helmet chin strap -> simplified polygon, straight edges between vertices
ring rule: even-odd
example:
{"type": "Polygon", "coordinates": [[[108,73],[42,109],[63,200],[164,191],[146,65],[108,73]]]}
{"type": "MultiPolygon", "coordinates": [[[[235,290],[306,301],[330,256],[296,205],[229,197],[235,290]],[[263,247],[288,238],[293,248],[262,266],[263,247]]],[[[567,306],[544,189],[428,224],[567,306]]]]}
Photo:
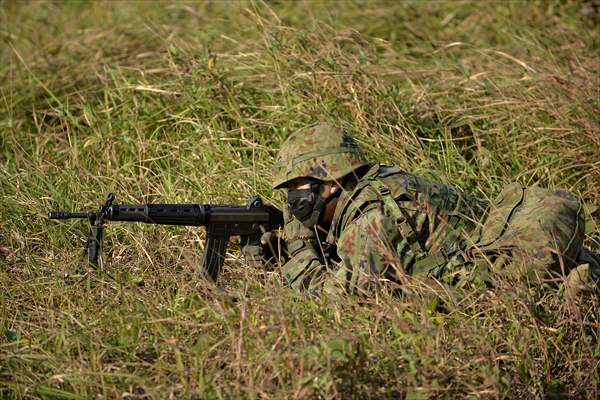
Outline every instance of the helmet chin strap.
{"type": "Polygon", "coordinates": [[[324,199],[320,194],[314,204],[312,213],[306,218],[300,221],[302,224],[309,228],[313,227],[321,222],[326,206],[333,200],[341,195],[342,190],[340,188],[324,199]]]}

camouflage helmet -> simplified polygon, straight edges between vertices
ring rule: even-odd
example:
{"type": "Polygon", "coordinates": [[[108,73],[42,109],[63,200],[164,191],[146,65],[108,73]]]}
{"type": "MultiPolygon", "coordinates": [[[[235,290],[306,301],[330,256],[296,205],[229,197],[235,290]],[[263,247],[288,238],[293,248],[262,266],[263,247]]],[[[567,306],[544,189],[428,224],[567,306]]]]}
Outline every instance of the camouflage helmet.
{"type": "Polygon", "coordinates": [[[273,189],[283,188],[291,181],[298,178],[313,178],[324,181],[332,181],[339,180],[346,175],[367,164],[357,143],[347,130],[325,123],[319,123],[301,129],[291,134],[282,145],[273,168],[273,189]]]}

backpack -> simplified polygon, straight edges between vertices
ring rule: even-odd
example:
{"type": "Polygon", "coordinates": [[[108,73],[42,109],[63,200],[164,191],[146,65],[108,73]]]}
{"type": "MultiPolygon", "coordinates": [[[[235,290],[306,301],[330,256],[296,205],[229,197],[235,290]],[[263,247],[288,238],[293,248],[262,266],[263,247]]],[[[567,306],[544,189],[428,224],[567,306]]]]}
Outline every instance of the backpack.
{"type": "Polygon", "coordinates": [[[482,267],[488,266],[494,273],[518,279],[541,281],[547,281],[560,276],[565,276],[576,264],[576,259],[583,243],[585,227],[583,205],[579,197],[565,190],[552,190],[535,187],[527,187],[514,183],[506,187],[491,205],[483,222],[472,234],[471,243],[465,251],[467,259],[482,267]]]}

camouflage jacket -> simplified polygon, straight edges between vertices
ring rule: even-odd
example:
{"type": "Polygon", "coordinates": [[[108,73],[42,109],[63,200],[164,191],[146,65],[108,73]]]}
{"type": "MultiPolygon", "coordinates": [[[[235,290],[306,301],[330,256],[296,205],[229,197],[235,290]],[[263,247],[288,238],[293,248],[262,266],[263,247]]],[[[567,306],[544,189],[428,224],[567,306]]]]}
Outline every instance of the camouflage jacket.
{"type": "Polygon", "coordinates": [[[324,241],[297,250],[283,267],[284,275],[291,286],[299,289],[324,290],[329,292],[368,293],[385,281],[399,282],[403,274],[443,278],[453,283],[463,269],[456,267],[462,263],[461,253],[469,243],[471,234],[482,219],[488,207],[488,202],[470,196],[454,188],[424,179],[392,167],[375,164],[360,180],[352,191],[346,191],[340,196],[330,228],[324,241]]]}

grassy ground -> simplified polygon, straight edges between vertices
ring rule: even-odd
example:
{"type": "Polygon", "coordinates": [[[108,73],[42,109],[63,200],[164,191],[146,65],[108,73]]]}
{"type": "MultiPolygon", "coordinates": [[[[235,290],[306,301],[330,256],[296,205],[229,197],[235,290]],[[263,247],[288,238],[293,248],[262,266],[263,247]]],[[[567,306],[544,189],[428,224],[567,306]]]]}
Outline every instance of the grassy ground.
{"type": "MultiPolygon", "coordinates": [[[[106,232],[107,274],[88,269],[82,259],[82,243],[87,229],[82,222],[56,222],[45,219],[49,209],[96,209],[110,190],[116,193],[118,202],[185,202],[242,203],[255,192],[279,206],[283,198],[270,190],[270,164],[288,132],[322,119],[350,127],[371,158],[394,164],[430,178],[452,183],[481,197],[494,196],[509,181],[573,190],[592,204],[600,201],[600,13],[598,3],[573,1],[503,2],[348,1],[344,2],[68,2],[0,2],[0,378],[0,398],[254,398],[598,398],[600,349],[597,299],[566,301],[562,290],[505,290],[472,292],[459,304],[449,304],[443,313],[418,298],[394,298],[384,295],[370,301],[315,302],[284,287],[279,273],[242,268],[239,250],[232,245],[223,279],[227,294],[217,291],[196,276],[204,235],[203,230],[114,223],[106,232]]],[[[587,241],[591,248],[600,248],[600,228],[590,220],[587,241]]]]}

